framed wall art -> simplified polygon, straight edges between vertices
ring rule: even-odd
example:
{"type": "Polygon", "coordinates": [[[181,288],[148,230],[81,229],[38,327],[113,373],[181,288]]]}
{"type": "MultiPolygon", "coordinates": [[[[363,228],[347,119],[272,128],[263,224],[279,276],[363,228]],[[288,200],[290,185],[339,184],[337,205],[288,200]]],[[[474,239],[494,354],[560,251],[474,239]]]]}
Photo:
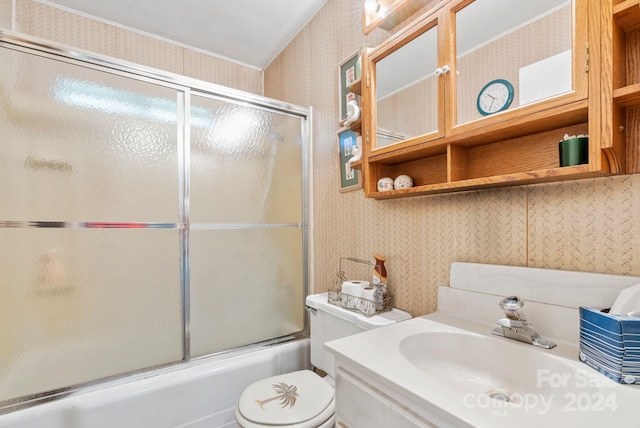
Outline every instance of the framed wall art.
{"type": "Polygon", "coordinates": [[[354,155],[354,151],[357,146],[357,133],[347,128],[343,128],[337,131],[337,137],[339,152],[340,182],[340,191],[344,192],[358,189],[362,187],[361,171],[351,168],[349,161],[354,155]]]}
{"type": "Polygon", "coordinates": [[[360,105],[360,96],[350,92],[349,87],[356,79],[356,66],[359,56],[359,51],[357,51],[342,61],[339,65],[339,109],[340,113],[339,122],[342,123],[346,120],[347,114],[347,104],[349,101],[354,100],[360,105]]]}

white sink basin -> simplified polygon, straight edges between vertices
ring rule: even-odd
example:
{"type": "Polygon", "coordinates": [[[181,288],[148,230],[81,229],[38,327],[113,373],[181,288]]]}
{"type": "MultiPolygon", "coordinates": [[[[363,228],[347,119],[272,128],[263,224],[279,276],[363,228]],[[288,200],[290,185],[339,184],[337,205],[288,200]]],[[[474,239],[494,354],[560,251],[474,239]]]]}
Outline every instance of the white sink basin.
{"type": "Polygon", "coordinates": [[[616,426],[636,426],[638,422],[636,409],[640,400],[640,388],[613,382],[579,361],[577,346],[559,341],[556,348],[549,350],[490,334],[492,327],[464,322],[450,318],[433,320],[428,316],[415,319],[330,342],[325,346],[336,356],[337,366],[344,365],[361,369],[371,381],[400,402],[413,403],[410,408],[428,420],[440,420],[439,426],[472,427],[509,427],[572,426],[589,427],[616,426]]]}
{"type": "MultiPolygon", "coordinates": [[[[454,388],[465,394],[473,394],[477,397],[485,396],[519,405],[528,397],[536,396],[540,399],[548,398],[561,392],[565,393],[576,389],[576,368],[566,360],[537,349],[531,345],[511,343],[511,339],[500,338],[459,330],[444,332],[440,331],[420,332],[406,336],[399,342],[399,351],[403,358],[428,376],[436,379],[448,388],[454,388]]],[[[586,365],[582,375],[584,382],[579,382],[580,392],[594,393],[598,391],[598,373],[588,373],[586,365]]],[[[561,404],[559,400],[550,400],[550,406],[561,404]]]]}

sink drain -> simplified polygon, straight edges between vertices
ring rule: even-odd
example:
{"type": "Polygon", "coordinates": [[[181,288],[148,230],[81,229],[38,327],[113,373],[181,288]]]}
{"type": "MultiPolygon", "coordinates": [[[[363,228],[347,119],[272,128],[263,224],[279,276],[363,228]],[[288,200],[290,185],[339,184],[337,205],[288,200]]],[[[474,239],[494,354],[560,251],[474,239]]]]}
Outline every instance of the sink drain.
{"type": "Polygon", "coordinates": [[[510,396],[505,393],[501,392],[494,392],[489,394],[489,397],[496,400],[505,402],[509,403],[513,403],[514,402],[510,396]]]}

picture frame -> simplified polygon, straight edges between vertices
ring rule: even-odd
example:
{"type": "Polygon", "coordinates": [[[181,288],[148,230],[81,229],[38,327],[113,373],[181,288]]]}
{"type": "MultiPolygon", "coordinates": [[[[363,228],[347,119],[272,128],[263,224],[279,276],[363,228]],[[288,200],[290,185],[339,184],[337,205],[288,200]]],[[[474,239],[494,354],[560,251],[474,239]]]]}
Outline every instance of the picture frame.
{"type": "Polygon", "coordinates": [[[354,99],[360,106],[360,96],[352,93],[349,91],[349,87],[356,79],[356,66],[359,56],[359,51],[355,51],[353,54],[341,61],[338,68],[339,78],[339,123],[341,124],[347,119],[347,102],[354,99]]]}
{"type": "Polygon", "coordinates": [[[359,189],[362,187],[361,171],[351,168],[349,161],[354,155],[353,151],[356,147],[358,134],[348,128],[342,128],[337,131],[337,138],[339,154],[340,184],[340,192],[346,192],[359,189]]]}

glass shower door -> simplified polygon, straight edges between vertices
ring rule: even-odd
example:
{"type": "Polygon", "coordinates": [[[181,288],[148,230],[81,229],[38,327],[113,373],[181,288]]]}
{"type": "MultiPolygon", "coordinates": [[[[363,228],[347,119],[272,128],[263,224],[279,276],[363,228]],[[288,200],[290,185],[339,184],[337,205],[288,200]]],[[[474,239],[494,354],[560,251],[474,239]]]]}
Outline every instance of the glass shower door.
{"type": "Polygon", "coordinates": [[[26,405],[30,406],[75,391],[94,388],[98,381],[117,379],[187,362],[191,359],[265,341],[287,340],[304,329],[304,295],[306,291],[306,234],[308,110],[205,83],[150,72],[37,44],[38,48],[0,37],[0,413],[26,405]]]}
{"type": "Polygon", "coordinates": [[[190,233],[189,237],[190,293],[190,322],[191,356],[200,356],[288,335],[303,330],[304,271],[302,118],[201,94],[193,94],[190,100],[190,233]]]}
{"type": "Polygon", "coordinates": [[[0,48],[0,258],[0,401],[49,391],[124,373],[183,360],[181,283],[179,186],[180,112],[185,93],[168,87],[7,48],[0,48]]]}

